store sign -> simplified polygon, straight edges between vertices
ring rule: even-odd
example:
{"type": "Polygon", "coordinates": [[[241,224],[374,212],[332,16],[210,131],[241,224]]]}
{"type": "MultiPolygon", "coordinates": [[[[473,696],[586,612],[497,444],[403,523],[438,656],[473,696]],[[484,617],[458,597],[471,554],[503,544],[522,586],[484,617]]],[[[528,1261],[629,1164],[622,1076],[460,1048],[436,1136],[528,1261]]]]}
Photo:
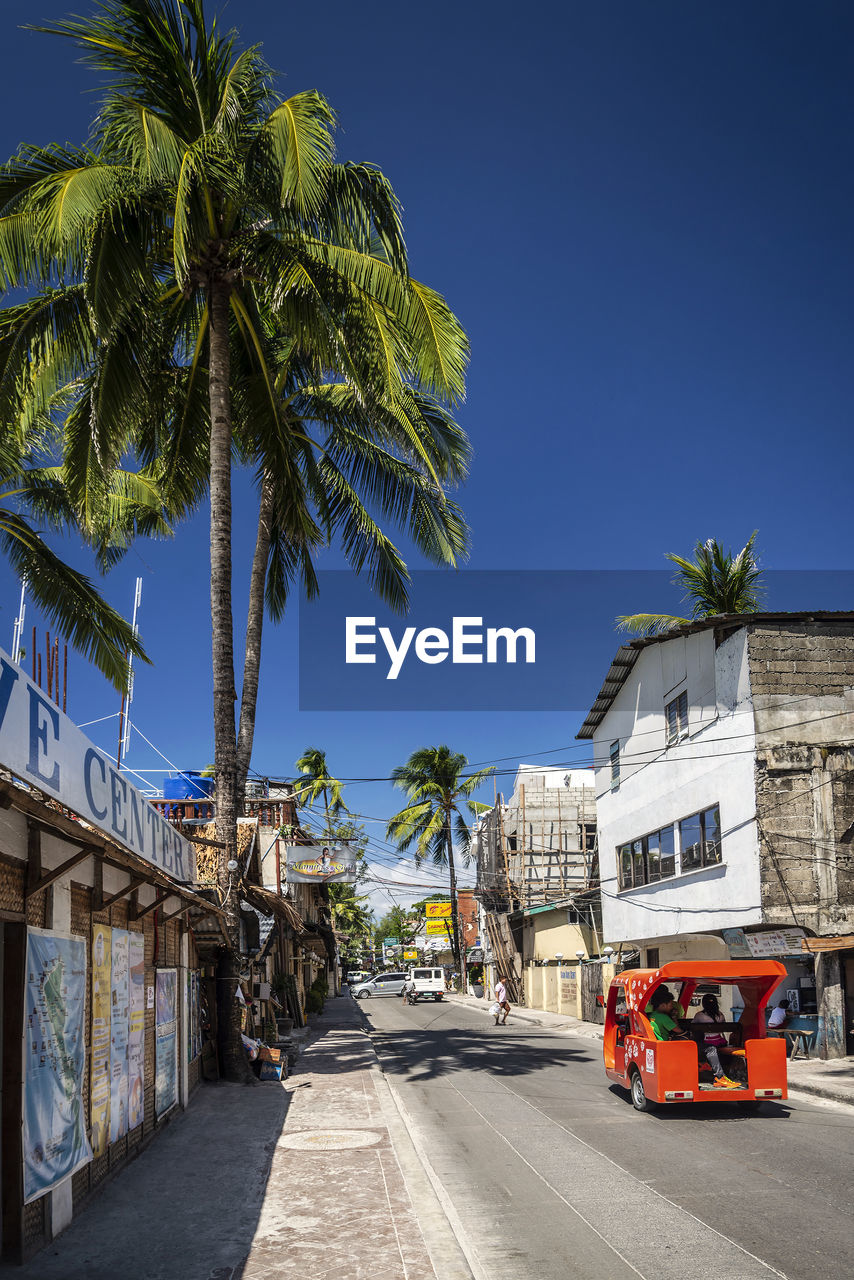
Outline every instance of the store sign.
{"type": "Polygon", "coordinates": [[[442,919],[427,919],[425,925],[425,936],[432,937],[441,937],[447,939],[451,928],[451,924],[450,920],[442,919]]]}
{"type": "Polygon", "coordinates": [[[193,847],[115,767],[109,757],[93,746],[77,726],[7,656],[0,651],[0,763],[26,781],[54,797],[108,837],[178,881],[191,882],[195,879],[195,853],[193,847]]]}
{"type": "Polygon", "coordinates": [[[452,913],[452,904],[449,902],[427,902],[425,905],[427,919],[450,918],[452,913]]]}
{"type": "Polygon", "coordinates": [[[403,950],[403,959],[408,960],[418,960],[418,954],[417,950],[403,950]]]}
{"type": "Polygon", "coordinates": [[[784,956],[801,955],[803,950],[804,929],[795,927],[758,933],[746,933],[741,929],[722,929],[722,936],[728,948],[731,959],[764,959],[784,956]]]}
{"type": "Polygon", "coordinates": [[[356,850],[345,845],[286,845],[287,878],[290,883],[355,883],[356,875],[356,850]]]}

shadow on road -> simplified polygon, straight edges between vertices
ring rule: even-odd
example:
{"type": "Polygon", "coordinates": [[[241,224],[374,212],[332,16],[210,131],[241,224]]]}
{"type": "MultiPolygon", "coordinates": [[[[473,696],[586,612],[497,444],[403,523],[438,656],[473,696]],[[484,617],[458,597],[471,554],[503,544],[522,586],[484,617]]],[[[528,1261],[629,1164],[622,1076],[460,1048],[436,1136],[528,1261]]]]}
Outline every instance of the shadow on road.
{"type": "Polygon", "coordinates": [[[511,1077],[525,1076],[551,1066],[594,1061],[594,1055],[566,1044],[556,1045],[553,1036],[538,1045],[531,1032],[515,1033],[510,1028],[490,1026],[487,1030],[441,1029],[428,1026],[388,1031],[373,1029],[371,1035],[374,1046],[384,1064],[392,1065],[409,1082],[425,1082],[463,1071],[487,1071],[493,1075],[511,1077]]]}
{"type": "MultiPolygon", "coordinates": [[[[659,1121],[725,1122],[742,1121],[758,1118],[765,1120],[790,1120],[792,1111],[785,1105],[767,1101],[755,1106],[734,1102],[650,1104],[650,1108],[645,1114],[649,1119],[659,1121]]],[[[609,1084],[609,1091],[613,1096],[625,1101],[628,1108],[632,1109],[629,1092],[614,1084],[609,1084]]]]}

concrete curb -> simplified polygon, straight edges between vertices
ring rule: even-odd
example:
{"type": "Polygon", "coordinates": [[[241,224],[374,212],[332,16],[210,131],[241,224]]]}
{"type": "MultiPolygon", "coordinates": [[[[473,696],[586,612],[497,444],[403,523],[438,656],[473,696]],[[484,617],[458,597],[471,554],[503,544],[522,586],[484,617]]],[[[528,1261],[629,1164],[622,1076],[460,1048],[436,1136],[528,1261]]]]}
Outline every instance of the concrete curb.
{"type": "Polygon", "coordinates": [[[849,1107],[854,1105],[854,1098],[849,1094],[836,1091],[832,1087],[809,1081],[798,1080],[794,1083],[790,1080],[788,1086],[788,1092],[789,1096],[801,1094],[815,1097],[849,1107]]]}

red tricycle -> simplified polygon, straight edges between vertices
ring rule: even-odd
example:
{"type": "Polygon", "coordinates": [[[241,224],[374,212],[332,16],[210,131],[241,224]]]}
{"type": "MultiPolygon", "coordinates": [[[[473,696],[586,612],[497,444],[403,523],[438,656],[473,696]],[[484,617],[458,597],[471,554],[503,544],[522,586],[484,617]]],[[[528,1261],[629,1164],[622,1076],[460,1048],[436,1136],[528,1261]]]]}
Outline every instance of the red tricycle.
{"type": "Polygon", "coordinates": [[[784,1040],[767,1037],[765,1011],[771,994],[787,974],[781,962],[766,961],[701,961],[668,963],[657,969],[624,970],[615,976],[608,993],[604,1033],[604,1064],[607,1077],[630,1091],[632,1103],[638,1111],[648,1110],[650,1103],[694,1102],[737,1102],[754,1109],[765,1099],[787,1098],[786,1046],[784,1040]],[[673,1017],[684,1038],[657,1039],[650,1018],[653,998],[663,986],[675,997],[673,1017]],[[719,993],[725,1018],[713,1024],[691,1020],[691,1002],[699,1007],[701,994],[712,991],[719,993]],[[711,1030],[722,1043],[719,1056],[726,1062],[727,1087],[719,1087],[704,1054],[704,1041],[711,1030]]]}

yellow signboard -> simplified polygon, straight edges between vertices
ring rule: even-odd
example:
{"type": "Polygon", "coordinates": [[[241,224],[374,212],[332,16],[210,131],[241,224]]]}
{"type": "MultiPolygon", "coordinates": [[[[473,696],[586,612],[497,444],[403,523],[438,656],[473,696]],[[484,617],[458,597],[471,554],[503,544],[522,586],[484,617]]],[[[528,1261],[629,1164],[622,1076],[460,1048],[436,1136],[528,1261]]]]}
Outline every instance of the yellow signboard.
{"type": "Polygon", "coordinates": [[[425,923],[425,933],[427,936],[434,937],[438,936],[447,939],[451,928],[451,921],[443,919],[428,919],[425,923]]]}
{"type": "Polygon", "coordinates": [[[405,950],[403,953],[403,958],[406,960],[418,960],[418,954],[417,950],[405,950]]]}
{"type": "Polygon", "coordinates": [[[445,918],[451,919],[451,902],[426,902],[426,915],[428,919],[445,918]]]}

